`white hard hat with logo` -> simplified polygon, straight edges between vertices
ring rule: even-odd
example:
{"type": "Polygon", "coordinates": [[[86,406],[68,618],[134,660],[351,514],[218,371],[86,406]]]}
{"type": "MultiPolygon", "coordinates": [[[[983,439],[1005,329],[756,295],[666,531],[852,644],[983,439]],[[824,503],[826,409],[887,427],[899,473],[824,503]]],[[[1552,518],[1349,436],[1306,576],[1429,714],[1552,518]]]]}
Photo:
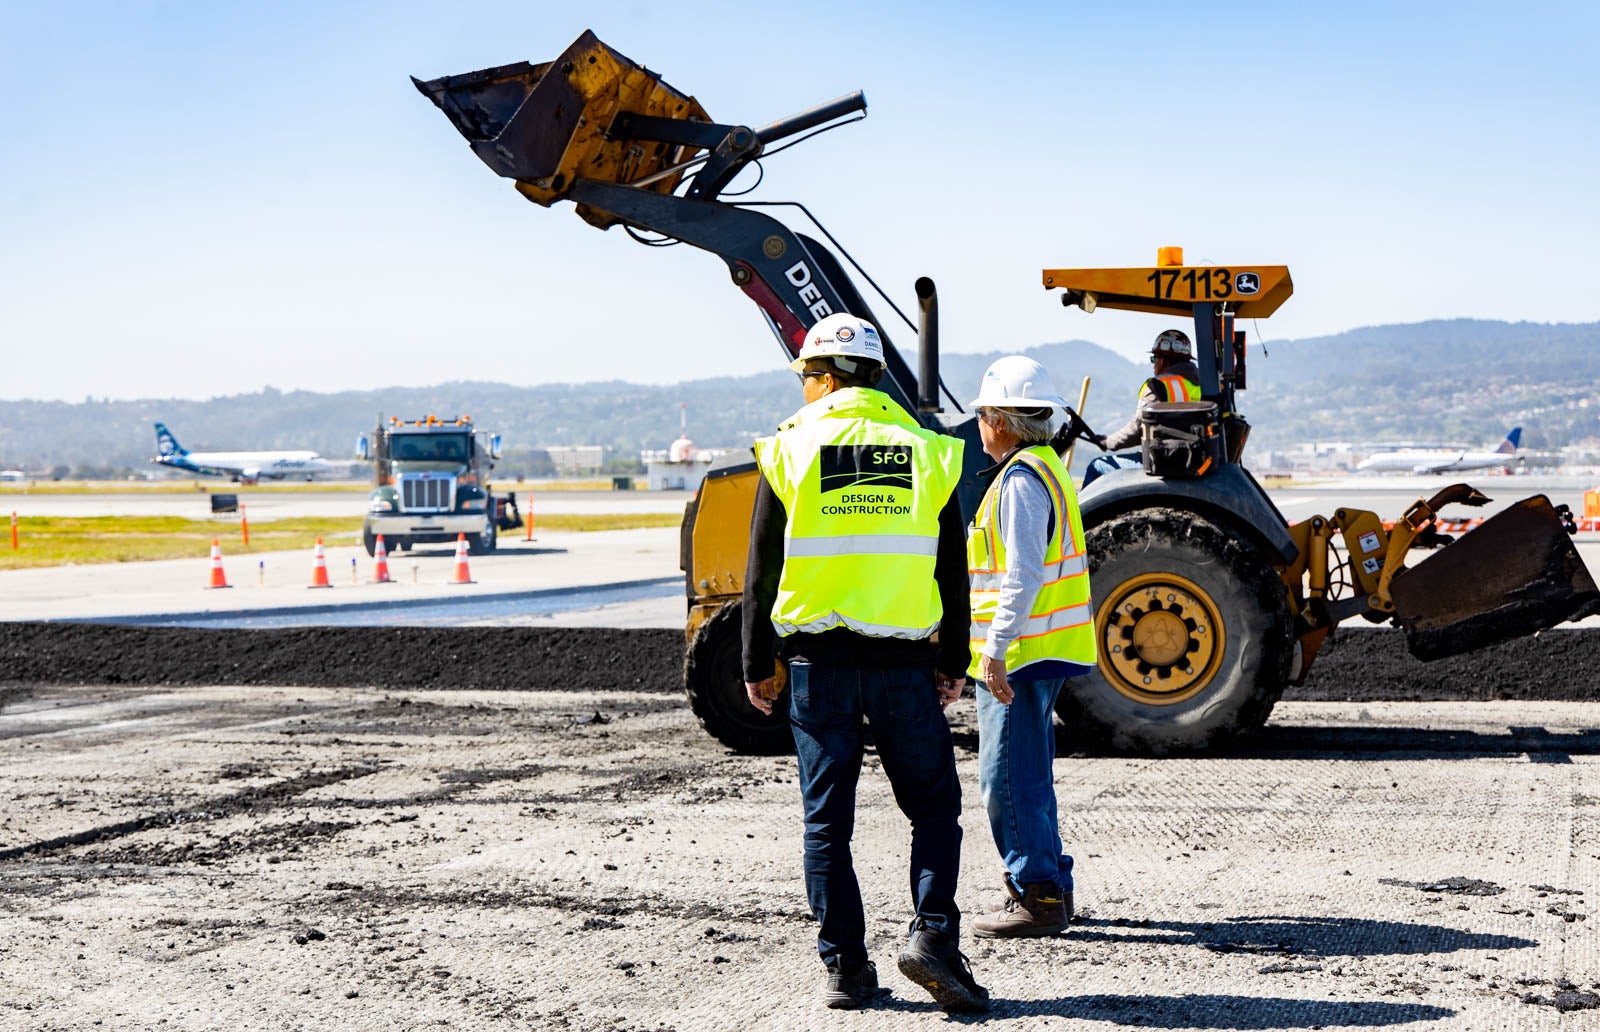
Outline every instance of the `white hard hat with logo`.
{"type": "Polygon", "coordinates": [[[1027,409],[1048,407],[1060,410],[1068,407],[1065,399],[1058,395],[1048,372],[1040,363],[1024,356],[1015,355],[998,359],[988,367],[981,382],[977,398],[970,403],[972,407],[1027,409]]]}
{"type": "Polygon", "coordinates": [[[1169,329],[1161,332],[1154,341],[1151,351],[1152,355],[1161,355],[1185,358],[1192,358],[1193,352],[1191,342],[1187,335],[1180,329],[1169,329]]]}
{"type": "Polygon", "coordinates": [[[849,366],[854,362],[870,362],[881,368],[885,363],[882,341],[874,325],[849,314],[840,313],[826,316],[809,329],[796,357],[791,363],[791,369],[798,373],[804,371],[805,364],[810,360],[820,358],[843,359],[839,366],[849,372],[856,372],[849,366]]]}

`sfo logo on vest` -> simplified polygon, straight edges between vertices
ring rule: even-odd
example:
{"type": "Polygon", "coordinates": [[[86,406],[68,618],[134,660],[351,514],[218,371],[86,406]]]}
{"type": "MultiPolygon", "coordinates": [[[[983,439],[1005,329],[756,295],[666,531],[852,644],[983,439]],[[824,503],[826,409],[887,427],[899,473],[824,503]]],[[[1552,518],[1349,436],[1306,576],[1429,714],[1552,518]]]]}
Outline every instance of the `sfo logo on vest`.
{"type": "Polygon", "coordinates": [[[837,499],[826,499],[820,510],[826,515],[905,515],[910,513],[912,497],[899,492],[914,492],[911,445],[868,444],[864,445],[825,445],[821,447],[819,467],[821,492],[825,495],[844,491],[837,499]]]}

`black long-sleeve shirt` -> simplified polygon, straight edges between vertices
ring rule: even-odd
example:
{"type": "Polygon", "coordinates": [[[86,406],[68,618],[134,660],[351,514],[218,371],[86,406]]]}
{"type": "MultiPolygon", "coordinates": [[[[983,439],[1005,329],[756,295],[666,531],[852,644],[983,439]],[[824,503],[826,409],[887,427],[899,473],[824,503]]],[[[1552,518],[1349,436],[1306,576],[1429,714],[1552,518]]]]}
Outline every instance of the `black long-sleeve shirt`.
{"type": "Polygon", "coordinates": [[[787,660],[799,658],[821,665],[851,666],[871,669],[931,665],[950,677],[962,677],[969,665],[970,599],[966,557],[965,526],[954,493],[940,512],[934,575],[943,609],[935,645],[934,641],[867,636],[841,626],[817,633],[797,633],[778,639],[770,617],[783,565],[787,511],[763,475],[757,486],[743,595],[743,668],[745,681],[758,682],[773,676],[773,657],[787,660]]]}

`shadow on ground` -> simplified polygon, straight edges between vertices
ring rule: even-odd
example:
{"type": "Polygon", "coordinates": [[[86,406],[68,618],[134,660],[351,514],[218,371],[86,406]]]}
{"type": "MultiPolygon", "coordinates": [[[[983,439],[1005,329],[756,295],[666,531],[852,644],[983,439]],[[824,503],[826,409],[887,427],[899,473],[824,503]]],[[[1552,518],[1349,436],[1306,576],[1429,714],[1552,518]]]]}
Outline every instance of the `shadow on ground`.
{"type": "MultiPolygon", "coordinates": [[[[1122,1026],[1147,1028],[1244,1030],[1378,1028],[1445,1019],[1456,1015],[1454,1010],[1430,1004],[1330,1000],[1218,994],[1187,994],[1179,996],[1098,994],[1026,1001],[991,998],[991,1011],[981,1014],[950,1014],[945,1017],[952,1024],[980,1024],[1046,1017],[1099,1021],[1122,1026]]],[[[883,995],[871,1005],[872,1009],[913,1013],[937,1011],[931,1001],[883,995]]]]}
{"type": "MultiPolygon", "coordinates": [[[[1531,763],[1571,763],[1574,756],[1600,755],[1600,727],[1557,732],[1539,726],[1516,726],[1496,732],[1375,725],[1356,727],[1286,727],[1269,725],[1242,741],[1201,754],[1207,759],[1361,759],[1379,755],[1387,759],[1430,759],[1457,760],[1526,755],[1531,763]]],[[[1078,735],[1071,727],[1057,723],[1057,758],[1106,754],[1102,748],[1078,735]]],[[[952,731],[956,748],[974,754],[979,747],[976,729],[957,728],[952,731]]]]}
{"type": "Polygon", "coordinates": [[[1264,958],[1331,958],[1394,955],[1444,954],[1462,950],[1507,950],[1537,947],[1537,941],[1517,936],[1463,931],[1446,926],[1348,917],[1304,916],[1235,916],[1207,922],[1084,918],[1074,920],[1069,937],[1076,942],[1137,943],[1201,947],[1213,952],[1258,954],[1264,958]]]}

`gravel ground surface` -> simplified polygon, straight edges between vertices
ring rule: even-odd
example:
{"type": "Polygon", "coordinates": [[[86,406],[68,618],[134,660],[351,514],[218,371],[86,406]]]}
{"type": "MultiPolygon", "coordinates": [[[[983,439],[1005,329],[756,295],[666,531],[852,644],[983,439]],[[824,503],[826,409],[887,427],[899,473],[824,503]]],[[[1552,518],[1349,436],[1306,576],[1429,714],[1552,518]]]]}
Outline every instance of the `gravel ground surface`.
{"type": "MultiPolygon", "coordinates": [[[[854,847],[885,992],[865,1012],[840,1014],[817,1006],[821,975],[799,875],[800,821],[792,759],[732,756],[700,732],[679,699],[653,691],[400,692],[360,688],[40,686],[0,711],[0,1029],[551,1029],[591,1031],[940,1028],[953,1023],[893,967],[906,924],[906,827],[869,752],[854,847]]],[[[996,998],[987,1020],[1012,1029],[1593,1029],[1600,990],[1594,899],[1600,891],[1596,706],[1547,702],[1415,703],[1285,703],[1250,749],[1230,757],[1158,761],[1066,756],[1055,765],[1064,832],[1078,861],[1079,920],[1059,938],[1021,943],[965,941],[977,973],[996,998]]],[[[973,705],[966,699],[951,709],[965,794],[962,906],[971,914],[992,897],[997,866],[977,797],[973,705]]]]}
{"type": "MultiPolygon", "coordinates": [[[[362,686],[383,688],[496,689],[626,688],[644,691],[679,692],[683,645],[682,632],[668,629],[530,628],[294,628],[270,630],[214,630],[57,623],[0,622],[0,685],[65,684],[362,686]]],[[[1399,631],[1358,628],[1339,632],[1321,651],[1306,685],[1286,691],[1285,700],[1590,700],[1600,694],[1600,630],[1558,630],[1425,665],[1409,657],[1399,631]]]]}

